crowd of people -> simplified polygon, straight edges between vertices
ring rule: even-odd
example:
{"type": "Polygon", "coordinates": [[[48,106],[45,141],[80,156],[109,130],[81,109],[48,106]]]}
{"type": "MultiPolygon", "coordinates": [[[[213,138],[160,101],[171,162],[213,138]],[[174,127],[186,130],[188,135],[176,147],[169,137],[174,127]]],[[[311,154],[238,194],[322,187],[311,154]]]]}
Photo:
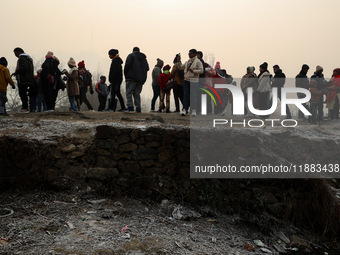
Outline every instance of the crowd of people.
{"type": "MultiPolygon", "coordinates": [[[[44,62],[39,70],[34,74],[33,59],[20,48],[14,48],[14,54],[18,59],[15,71],[11,76],[7,67],[7,61],[5,57],[0,58],[0,116],[6,116],[7,88],[9,83],[15,90],[15,84],[11,77],[15,76],[22,105],[20,112],[25,113],[29,112],[54,111],[59,91],[66,88],[70,106],[69,111],[79,111],[83,101],[90,111],[95,111],[87,98],[87,92],[98,94],[99,107],[97,111],[119,111],[140,113],[142,109],[140,96],[147,77],[149,66],[146,55],[142,53],[138,47],[134,47],[132,53],[127,56],[124,66],[117,49],[111,49],[108,53],[111,63],[107,85],[105,76],[101,76],[99,81],[93,82],[91,72],[85,68],[84,60],[78,63],[71,57],[68,62],[69,70],[59,70],[60,60],[50,51],[46,54],[44,62]],[[121,86],[124,74],[126,85],[126,105],[121,92],[121,86]],[[117,110],[118,100],[121,108],[117,110]]],[[[151,102],[151,112],[160,112],[170,113],[170,95],[173,90],[173,99],[175,106],[175,112],[185,116],[191,112],[191,116],[196,116],[201,110],[200,94],[208,92],[205,88],[209,88],[216,93],[221,104],[213,104],[209,96],[207,106],[207,114],[211,113],[224,115],[229,102],[232,108],[232,93],[226,89],[215,88],[215,84],[231,84],[236,86],[232,76],[227,73],[225,69],[221,69],[220,61],[213,67],[203,61],[203,52],[191,49],[188,54],[188,60],[183,63],[180,54],[175,55],[172,67],[168,64],[164,65],[164,61],[158,58],[152,72],[152,84],[153,96],[151,102]],[[155,104],[159,100],[158,108],[155,104]]],[[[339,119],[340,81],[340,68],[334,69],[332,77],[329,81],[325,80],[322,67],[318,65],[310,80],[307,76],[309,66],[304,64],[296,78],[294,86],[310,90],[311,96],[309,104],[302,104],[313,114],[307,118],[311,125],[324,120],[324,102],[329,111],[328,119],[339,119]]],[[[271,94],[272,88],[278,88],[277,96],[281,101],[281,88],[285,86],[286,76],[277,64],[273,66],[273,76],[268,69],[268,64],[265,62],[259,66],[259,74],[255,73],[256,68],[252,66],[247,67],[246,74],[242,77],[240,86],[244,94],[245,101],[252,97],[253,107],[262,110],[270,109],[273,100],[271,94]],[[252,90],[252,95],[248,95],[250,86],[252,90]]],[[[286,105],[286,118],[292,118],[290,110],[286,105]]],[[[299,110],[298,119],[305,119],[304,113],[299,110]]],[[[304,98],[305,94],[297,93],[298,98],[304,98]]],[[[245,103],[245,115],[249,112],[245,103]]],[[[259,116],[264,119],[269,116],[259,116]]]]}

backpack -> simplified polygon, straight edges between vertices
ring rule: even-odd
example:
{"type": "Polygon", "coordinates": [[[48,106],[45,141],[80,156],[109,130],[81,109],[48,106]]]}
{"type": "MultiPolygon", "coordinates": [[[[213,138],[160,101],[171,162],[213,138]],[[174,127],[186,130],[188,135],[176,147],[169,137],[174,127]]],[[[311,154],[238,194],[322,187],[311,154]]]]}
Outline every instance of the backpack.
{"type": "Polygon", "coordinates": [[[90,86],[92,83],[92,74],[88,71],[86,70],[84,75],[83,78],[83,82],[85,85],[86,86],[90,86]]]}

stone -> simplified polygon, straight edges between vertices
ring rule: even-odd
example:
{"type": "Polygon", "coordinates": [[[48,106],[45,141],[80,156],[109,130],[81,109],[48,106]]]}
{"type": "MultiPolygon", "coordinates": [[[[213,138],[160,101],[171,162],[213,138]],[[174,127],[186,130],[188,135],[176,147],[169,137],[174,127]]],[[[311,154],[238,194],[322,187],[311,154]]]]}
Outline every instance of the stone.
{"type": "Polygon", "coordinates": [[[96,139],[109,139],[121,134],[121,131],[118,129],[117,128],[105,125],[101,126],[97,126],[96,129],[96,139]]]}
{"type": "Polygon", "coordinates": [[[113,178],[118,176],[119,174],[119,172],[117,168],[105,168],[97,167],[95,168],[91,168],[87,169],[86,173],[86,177],[103,181],[109,178],[113,178]]]}
{"type": "Polygon", "coordinates": [[[98,148],[96,151],[97,155],[100,156],[104,156],[108,157],[111,156],[111,152],[109,150],[101,149],[103,148],[98,148]]]}
{"type": "Polygon", "coordinates": [[[133,142],[137,140],[138,139],[140,135],[140,131],[136,129],[135,129],[131,131],[130,135],[131,139],[133,142]]]}
{"type": "Polygon", "coordinates": [[[146,161],[141,161],[139,162],[140,166],[145,167],[149,167],[155,165],[155,162],[152,160],[144,160],[146,161]]]}
{"type": "Polygon", "coordinates": [[[117,138],[116,143],[120,145],[121,144],[125,144],[129,142],[130,142],[131,139],[129,135],[128,134],[124,134],[124,135],[117,136],[119,137],[117,138]]]}
{"type": "Polygon", "coordinates": [[[122,152],[135,151],[137,149],[137,145],[133,143],[128,143],[126,144],[120,145],[119,147],[119,151],[122,152]]]}
{"type": "Polygon", "coordinates": [[[71,144],[67,146],[62,149],[63,152],[68,153],[72,152],[76,150],[76,146],[73,144],[71,144]]]}
{"type": "Polygon", "coordinates": [[[164,163],[162,162],[170,161],[174,156],[172,152],[172,151],[165,149],[159,153],[158,154],[158,161],[164,163]]]}
{"type": "Polygon", "coordinates": [[[106,139],[108,140],[97,140],[97,147],[104,149],[113,150],[114,150],[118,149],[118,145],[119,146],[115,141],[111,139],[106,139]]]}
{"type": "Polygon", "coordinates": [[[113,159],[115,160],[126,159],[130,160],[132,156],[130,153],[114,153],[113,159]]]}
{"type": "Polygon", "coordinates": [[[151,141],[153,142],[148,142],[146,145],[146,147],[152,147],[156,148],[160,146],[160,143],[155,141],[151,141]]]}
{"type": "Polygon", "coordinates": [[[137,161],[144,160],[153,160],[157,159],[157,155],[155,150],[151,148],[143,148],[133,151],[132,155],[132,159],[137,161]]]}

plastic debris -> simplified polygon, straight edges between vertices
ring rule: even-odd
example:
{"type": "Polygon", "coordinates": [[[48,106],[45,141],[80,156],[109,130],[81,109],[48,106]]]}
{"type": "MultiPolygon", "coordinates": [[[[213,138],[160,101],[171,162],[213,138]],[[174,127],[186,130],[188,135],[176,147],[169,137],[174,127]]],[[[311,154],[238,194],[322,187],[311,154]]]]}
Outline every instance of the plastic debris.
{"type": "Polygon", "coordinates": [[[126,226],[121,229],[121,230],[123,233],[127,232],[130,228],[127,224],[126,226]]]}
{"type": "Polygon", "coordinates": [[[212,242],[215,243],[217,242],[217,239],[214,237],[212,237],[212,242]]]}
{"type": "Polygon", "coordinates": [[[5,238],[0,238],[0,244],[4,246],[8,244],[8,240],[5,238]]]}
{"type": "Polygon", "coordinates": [[[177,219],[178,220],[188,220],[192,218],[199,218],[202,216],[199,213],[189,210],[185,208],[180,205],[173,210],[172,214],[173,218],[177,219]]]}
{"type": "Polygon", "coordinates": [[[87,214],[96,214],[98,212],[96,211],[87,211],[87,214]]]}
{"type": "Polygon", "coordinates": [[[121,202],[117,201],[113,203],[115,204],[113,205],[117,206],[121,206],[122,208],[123,204],[121,202]]]}
{"type": "Polygon", "coordinates": [[[272,251],[268,250],[270,249],[264,248],[260,248],[260,249],[262,252],[272,254],[272,251]]]}
{"type": "Polygon", "coordinates": [[[265,244],[260,240],[253,240],[254,244],[258,246],[259,247],[265,247],[265,244]]]}
{"type": "Polygon", "coordinates": [[[13,210],[6,208],[0,208],[0,218],[2,217],[6,217],[11,215],[15,212],[13,210]]]}
{"type": "Polygon", "coordinates": [[[286,250],[285,247],[284,247],[280,245],[275,245],[277,244],[273,245],[273,246],[277,252],[278,251],[281,255],[282,254],[288,253],[284,250],[286,250]]]}
{"type": "Polygon", "coordinates": [[[287,237],[283,232],[279,232],[274,234],[284,242],[287,244],[291,243],[290,242],[290,239],[288,238],[287,237]]]}
{"type": "Polygon", "coordinates": [[[125,239],[130,239],[130,234],[128,233],[124,235],[121,237],[125,239]]]}

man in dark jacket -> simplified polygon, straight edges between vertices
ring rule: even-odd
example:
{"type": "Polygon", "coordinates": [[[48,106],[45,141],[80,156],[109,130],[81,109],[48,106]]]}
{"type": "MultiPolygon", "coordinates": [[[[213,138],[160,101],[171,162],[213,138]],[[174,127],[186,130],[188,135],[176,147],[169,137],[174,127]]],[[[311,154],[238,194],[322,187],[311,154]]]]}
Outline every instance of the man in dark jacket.
{"type": "MultiPolygon", "coordinates": [[[[272,87],[275,88],[273,87],[277,88],[278,93],[277,95],[281,102],[281,90],[284,86],[286,80],[286,76],[285,75],[282,71],[278,65],[274,65],[273,68],[274,73],[275,73],[274,77],[272,81],[272,87]]],[[[289,107],[286,104],[286,112],[287,116],[286,117],[287,119],[291,119],[292,118],[289,107]]],[[[272,98],[271,101],[270,106],[272,102],[272,98]]]]}
{"type": "MultiPolygon", "coordinates": [[[[308,70],[309,70],[309,66],[305,64],[304,64],[300,72],[296,77],[295,82],[295,86],[298,88],[303,88],[309,90],[309,80],[307,76],[308,70]]],[[[303,111],[302,113],[299,109],[298,116],[298,118],[301,119],[305,119],[304,116],[303,111]]],[[[301,93],[297,93],[298,98],[305,98],[305,94],[301,93]]],[[[309,111],[309,108],[306,103],[301,104],[309,111]]]]}
{"type": "Polygon", "coordinates": [[[123,62],[119,55],[119,51],[116,49],[111,49],[108,53],[109,56],[112,61],[111,63],[109,75],[110,88],[111,88],[110,92],[111,98],[109,105],[109,110],[116,111],[117,104],[116,97],[118,98],[121,106],[121,109],[117,111],[125,111],[127,110],[122,96],[120,90],[121,85],[123,78],[122,66],[123,62]]]}
{"type": "MultiPolygon", "coordinates": [[[[326,86],[327,82],[324,77],[323,73],[323,69],[322,67],[318,65],[316,68],[316,72],[311,76],[311,80],[315,80],[317,84],[317,89],[320,91],[324,90],[326,86]]],[[[317,110],[318,112],[317,117],[319,121],[323,121],[324,119],[324,115],[323,111],[324,105],[324,98],[323,93],[320,97],[317,110]]]]}
{"type": "Polygon", "coordinates": [[[129,54],[127,58],[125,63],[124,72],[126,83],[126,95],[127,99],[128,111],[134,111],[134,104],[136,107],[136,112],[141,112],[141,105],[140,96],[142,89],[142,87],[145,82],[147,78],[147,72],[149,71],[149,67],[148,63],[146,59],[146,55],[140,52],[140,50],[137,46],[133,48],[133,53],[129,54]],[[133,95],[134,100],[135,101],[131,100],[133,95]]]}
{"type": "Polygon", "coordinates": [[[24,50],[20,48],[15,48],[14,51],[15,56],[18,58],[16,70],[14,74],[11,75],[15,75],[18,83],[19,95],[22,102],[22,108],[20,112],[24,113],[28,113],[29,112],[28,101],[28,88],[32,87],[34,84],[34,72],[33,61],[31,57],[29,55],[25,54],[24,50]]]}

